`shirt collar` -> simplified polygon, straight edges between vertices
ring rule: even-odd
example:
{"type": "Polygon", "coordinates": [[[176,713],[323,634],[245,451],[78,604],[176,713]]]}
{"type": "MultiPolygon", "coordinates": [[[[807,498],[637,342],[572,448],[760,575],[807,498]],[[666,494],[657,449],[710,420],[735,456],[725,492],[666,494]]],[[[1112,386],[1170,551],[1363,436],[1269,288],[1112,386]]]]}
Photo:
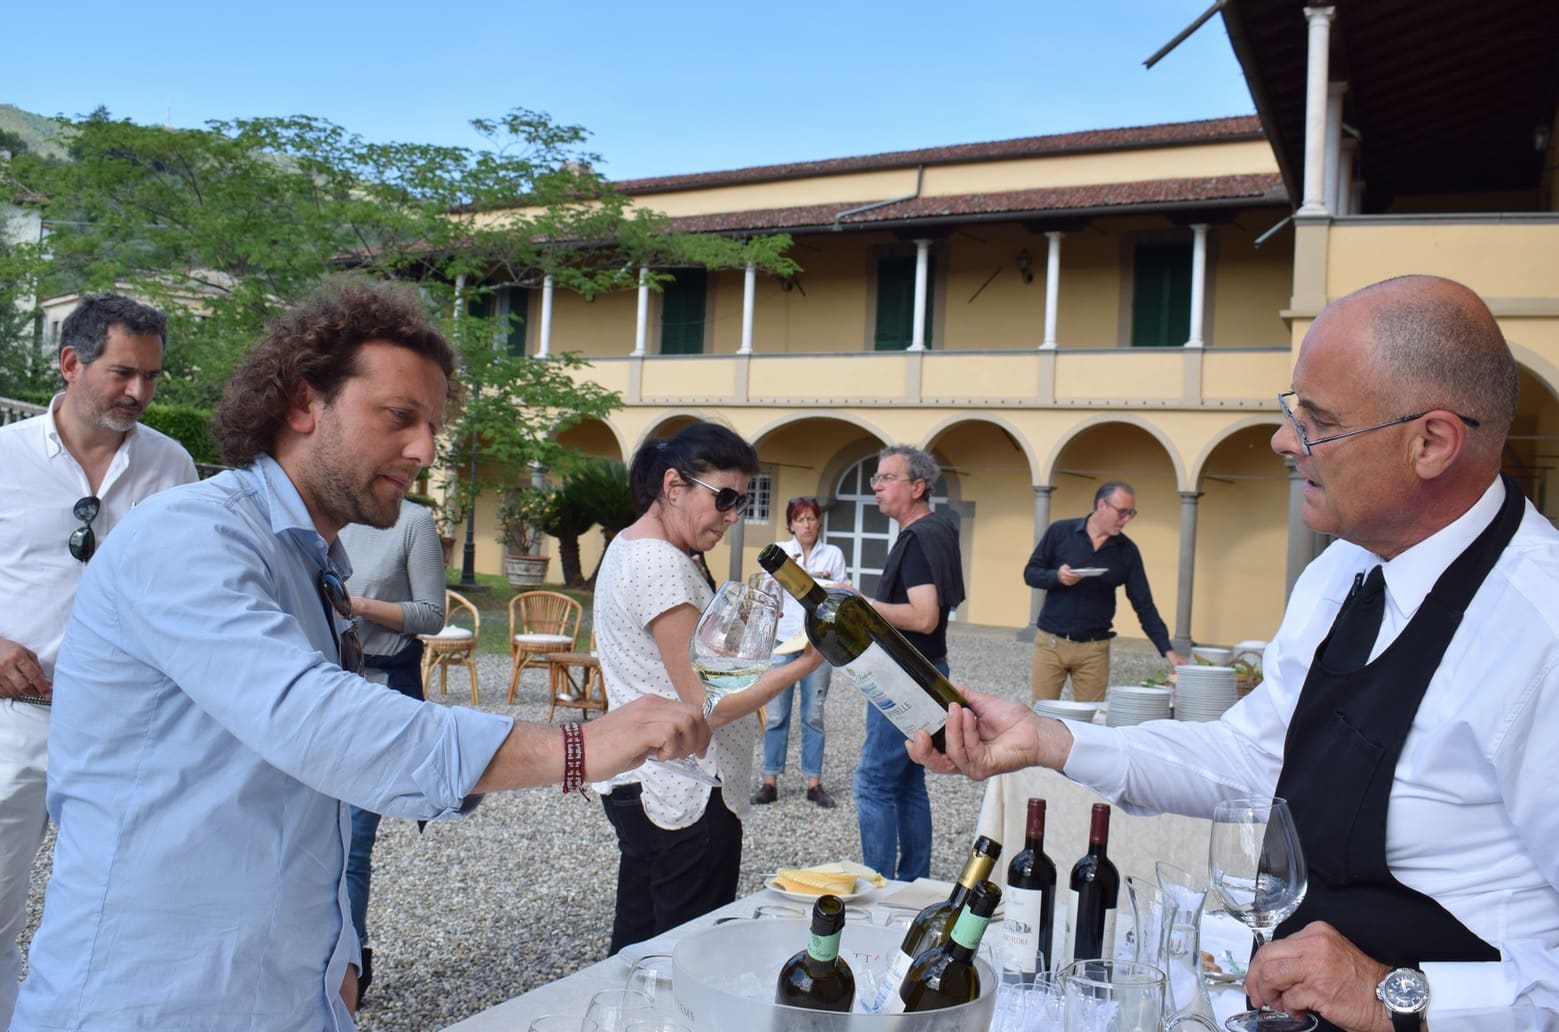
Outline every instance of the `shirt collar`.
{"type": "Polygon", "coordinates": [[[328,544],[315,527],[300,493],[284,469],[269,454],[261,453],[250,466],[239,471],[251,478],[265,502],[272,531],[279,537],[288,537],[322,566],[336,569],[344,579],[351,577],[352,569],[346,551],[339,538],[328,544]]]}
{"type": "MultiPolygon", "coordinates": [[[[66,395],[63,391],[54,395],[48,403],[44,416],[45,452],[48,458],[55,458],[66,449],[59,432],[56,416],[57,409],[62,406],[66,395]]],[[[138,420],[126,431],[118,453],[127,454],[131,442],[141,427],[138,420]]]]}
{"type": "MultiPolygon", "coordinates": [[[[1480,498],[1458,519],[1384,564],[1383,572],[1387,587],[1387,598],[1403,622],[1412,617],[1443,572],[1493,520],[1504,502],[1505,488],[1501,479],[1496,477],[1480,498]]],[[[1381,561],[1372,555],[1371,562],[1381,561]]]]}

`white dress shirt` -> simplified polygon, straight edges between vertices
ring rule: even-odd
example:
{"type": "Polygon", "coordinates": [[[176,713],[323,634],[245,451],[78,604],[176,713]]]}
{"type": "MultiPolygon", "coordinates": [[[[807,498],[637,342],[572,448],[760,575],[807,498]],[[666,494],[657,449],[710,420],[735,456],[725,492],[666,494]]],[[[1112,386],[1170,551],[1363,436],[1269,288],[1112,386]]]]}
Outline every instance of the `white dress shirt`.
{"type": "MultiPolygon", "coordinates": [[[[1528,503],[1520,527],[1470,604],[1418,708],[1397,764],[1387,815],[1386,858],[1393,875],[1403,884],[1436,900],[1475,934],[1502,952],[1498,963],[1425,963],[1431,989],[1428,1023],[1435,1032],[1559,1027],[1559,791],[1553,751],[1559,747],[1559,532],[1528,503]]],[[[1381,560],[1355,545],[1338,541],[1306,569],[1293,590],[1281,627],[1264,655],[1262,684],[1215,723],[1163,721],[1117,729],[1067,722],[1076,740],[1063,772],[1135,813],[1173,812],[1208,817],[1218,799],[1273,792],[1280,769],[1287,727],[1316,649],[1328,632],[1355,576],[1381,560]]],[[[1498,480],[1462,518],[1384,564],[1388,603],[1372,658],[1393,642],[1417,610],[1441,573],[1494,518],[1505,495],[1498,480]]]]}

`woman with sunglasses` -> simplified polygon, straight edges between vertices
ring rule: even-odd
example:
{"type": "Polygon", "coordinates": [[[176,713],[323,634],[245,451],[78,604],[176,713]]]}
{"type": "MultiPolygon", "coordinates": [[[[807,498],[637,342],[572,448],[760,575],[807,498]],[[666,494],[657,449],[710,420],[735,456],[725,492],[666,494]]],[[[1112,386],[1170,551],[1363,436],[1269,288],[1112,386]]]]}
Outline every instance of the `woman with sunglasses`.
{"type": "MultiPolygon", "coordinates": [[[[763,781],[751,800],[752,804],[771,804],[778,798],[777,777],[783,772],[787,755],[794,686],[801,684],[801,770],[806,782],[806,799],[822,808],[834,808],[836,803],[820,783],[824,749],[824,706],[830,681],[830,667],[824,665],[782,689],[768,710],[763,746],[763,781]]],[[[842,582],[847,574],[845,556],[838,547],[819,541],[822,524],[821,506],[815,497],[791,498],[786,509],[786,525],[793,538],[779,547],[818,581],[842,582]]],[[[797,600],[771,583],[766,590],[775,591],[783,600],[784,606],[776,637],[782,644],[804,633],[805,612],[797,600]]],[[[801,652],[777,653],[772,664],[777,668],[791,664],[801,652]]]]}
{"type": "MultiPolygon", "coordinates": [[[[687,653],[697,619],[714,594],[693,556],[714,547],[745,509],[748,480],[759,469],[755,449],[730,429],[699,421],[662,440],[648,440],[633,457],[629,480],[639,519],[613,539],[600,565],[595,592],[594,623],[598,655],[611,709],[651,693],[699,707],[705,694],[687,653]]],[[[769,671],[748,689],[723,698],[708,719],[714,738],[699,764],[706,773],[719,776],[727,789],[709,786],[652,763],[596,785],[617,835],[621,854],[611,946],[612,954],[735,899],[757,726],[754,713],[788,684],[816,667],[822,659],[811,651],[783,670],[769,671]]]]}

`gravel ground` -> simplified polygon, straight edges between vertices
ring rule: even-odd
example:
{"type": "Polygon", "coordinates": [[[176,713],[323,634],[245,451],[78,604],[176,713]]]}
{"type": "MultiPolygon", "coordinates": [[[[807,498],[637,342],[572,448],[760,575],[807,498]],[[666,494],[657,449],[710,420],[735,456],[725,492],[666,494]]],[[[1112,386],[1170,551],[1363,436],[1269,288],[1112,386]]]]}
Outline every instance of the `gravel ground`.
{"type": "MultiPolygon", "coordinates": [[[[366,1032],[421,1032],[438,1029],[604,957],[609,939],[617,855],[615,837],[599,805],[549,789],[491,795],[467,821],[432,822],[420,836],[413,821],[385,819],[378,836],[369,926],[375,953],[375,981],[358,1021],[366,1032]]],[[[791,735],[791,752],[778,803],[754,809],[746,823],[740,894],[756,891],[775,869],[860,857],[851,774],[863,732],[865,703],[851,693],[833,692],[826,705],[827,737],[823,781],[840,805],[824,811],[805,801],[798,769],[799,734],[791,735]]],[[[949,635],[953,681],[1014,698],[1026,698],[1032,647],[1005,630],[954,627],[949,635]]],[[[932,876],[951,879],[958,872],[974,832],[983,788],[959,777],[932,777],[929,782],[935,833],[932,876]]],[[[479,669],[484,698],[479,708],[537,722],[545,717],[543,672],[527,670],[517,706],[502,703],[509,667],[506,657],[482,657],[479,669]]],[[[1145,640],[1116,640],[1111,683],[1130,683],[1165,667],[1145,640]]],[[[52,830],[35,866],[24,949],[40,913],[53,841],[52,830]]],[[[453,689],[447,700],[462,701],[453,689]]]]}

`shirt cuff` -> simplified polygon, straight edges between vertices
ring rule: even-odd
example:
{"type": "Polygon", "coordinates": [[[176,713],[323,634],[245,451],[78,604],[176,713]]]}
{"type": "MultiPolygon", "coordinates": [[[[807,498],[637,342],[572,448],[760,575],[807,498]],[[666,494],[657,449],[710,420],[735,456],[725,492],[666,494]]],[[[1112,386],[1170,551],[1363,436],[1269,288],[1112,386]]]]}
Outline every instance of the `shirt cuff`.
{"type": "Polygon", "coordinates": [[[469,799],[476,784],[514,727],[514,719],[460,707],[448,707],[443,711],[448,724],[432,752],[414,772],[414,779],[423,791],[432,812],[420,815],[435,819],[463,816],[475,809],[476,801],[469,799]]]}
{"type": "Polygon", "coordinates": [[[1120,743],[1120,737],[1113,729],[1086,722],[1063,720],[1073,737],[1073,746],[1061,771],[1067,777],[1110,799],[1118,798],[1124,789],[1127,766],[1126,754],[1120,743]]]}
{"type": "Polygon", "coordinates": [[[1496,1015],[1507,1015],[1516,997],[1516,987],[1508,964],[1495,962],[1434,962],[1421,965],[1431,989],[1430,1003],[1425,1016],[1430,1028],[1439,1032],[1455,1032],[1460,1029],[1490,1029],[1488,1019],[1496,1015]]]}

